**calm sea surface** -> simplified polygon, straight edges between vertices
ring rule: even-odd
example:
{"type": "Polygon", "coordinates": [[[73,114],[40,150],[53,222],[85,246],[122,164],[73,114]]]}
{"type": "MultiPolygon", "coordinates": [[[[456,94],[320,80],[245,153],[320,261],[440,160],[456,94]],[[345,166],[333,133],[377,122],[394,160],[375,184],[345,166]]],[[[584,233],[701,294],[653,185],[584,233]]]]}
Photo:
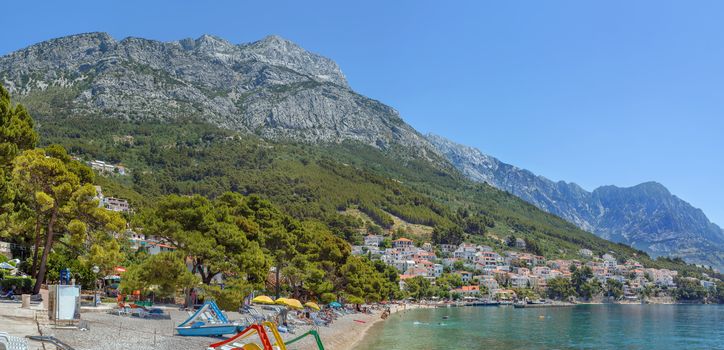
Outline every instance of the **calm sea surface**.
{"type": "Polygon", "coordinates": [[[393,314],[388,321],[375,324],[362,342],[355,350],[400,349],[463,349],[467,350],[530,349],[724,349],[724,306],[718,305],[582,305],[568,308],[516,309],[512,307],[473,307],[415,310],[393,314]]]}

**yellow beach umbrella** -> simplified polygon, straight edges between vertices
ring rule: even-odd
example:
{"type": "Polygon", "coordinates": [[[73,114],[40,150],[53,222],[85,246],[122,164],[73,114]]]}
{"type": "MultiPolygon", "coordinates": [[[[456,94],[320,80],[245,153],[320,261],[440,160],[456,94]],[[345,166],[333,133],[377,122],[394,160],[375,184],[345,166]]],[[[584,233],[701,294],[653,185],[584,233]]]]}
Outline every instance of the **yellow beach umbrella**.
{"type": "Polygon", "coordinates": [[[269,296],[261,295],[252,299],[252,303],[261,304],[266,304],[270,305],[275,304],[274,300],[272,300],[269,296]]]}
{"type": "Polygon", "coordinates": [[[280,298],[275,301],[276,304],[284,305],[291,308],[298,309],[303,309],[303,307],[300,301],[296,299],[286,298],[280,298]]]}
{"type": "Polygon", "coordinates": [[[310,301],[310,302],[305,303],[304,306],[308,307],[316,311],[319,311],[321,309],[318,304],[315,303],[310,301]]]}

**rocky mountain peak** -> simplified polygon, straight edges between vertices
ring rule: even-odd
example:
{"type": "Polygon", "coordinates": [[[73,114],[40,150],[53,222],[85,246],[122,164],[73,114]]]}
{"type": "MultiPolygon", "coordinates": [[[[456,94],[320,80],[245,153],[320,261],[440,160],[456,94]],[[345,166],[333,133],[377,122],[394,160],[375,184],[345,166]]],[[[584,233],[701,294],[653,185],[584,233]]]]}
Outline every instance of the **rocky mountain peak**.
{"type": "Polygon", "coordinates": [[[194,44],[193,48],[203,51],[210,52],[227,52],[233,50],[235,46],[231,43],[219,37],[207,34],[205,34],[194,40],[194,44]]]}
{"type": "Polygon", "coordinates": [[[297,71],[307,74],[320,81],[333,83],[344,87],[349,88],[346,78],[337,64],[332,60],[317,54],[307,51],[291,41],[276,35],[270,35],[258,41],[243,46],[244,52],[248,54],[250,58],[256,59],[269,64],[288,67],[297,71]]]}
{"type": "Polygon", "coordinates": [[[273,34],[265,37],[257,42],[259,45],[280,46],[290,46],[299,47],[295,43],[282,37],[278,35],[273,34]]]}
{"type": "Polygon", "coordinates": [[[640,190],[645,191],[650,194],[657,194],[667,196],[671,195],[671,192],[663,184],[653,181],[648,181],[634,186],[634,188],[640,190]]]}
{"type": "Polygon", "coordinates": [[[81,45],[84,43],[115,43],[116,41],[111,35],[105,32],[90,32],[84,33],[76,34],[54,39],[34,45],[33,46],[41,45],[45,44],[51,46],[62,44],[67,44],[75,46],[81,45]]]}
{"type": "Polygon", "coordinates": [[[274,35],[252,43],[236,45],[214,35],[203,35],[198,38],[166,42],[141,38],[126,38],[118,42],[106,33],[88,33],[50,40],[0,57],[0,83],[30,107],[34,107],[33,102],[62,97],[63,103],[44,109],[38,108],[33,111],[38,116],[90,115],[109,118],[174,120],[180,118],[195,118],[229,129],[255,133],[265,138],[320,143],[356,141],[384,149],[399,145],[411,153],[426,155],[432,148],[423,137],[403,121],[394,109],[352,91],[338,65],[330,59],[308,51],[288,40],[274,35]]]}

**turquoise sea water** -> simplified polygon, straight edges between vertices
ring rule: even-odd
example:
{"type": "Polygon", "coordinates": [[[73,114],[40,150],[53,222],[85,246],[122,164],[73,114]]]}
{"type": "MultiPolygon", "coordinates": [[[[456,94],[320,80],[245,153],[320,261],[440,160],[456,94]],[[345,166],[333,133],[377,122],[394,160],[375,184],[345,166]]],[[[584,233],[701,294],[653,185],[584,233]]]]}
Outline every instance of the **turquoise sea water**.
{"type": "Polygon", "coordinates": [[[724,349],[724,306],[718,305],[581,305],[573,307],[563,308],[515,309],[511,307],[472,307],[414,310],[393,314],[388,321],[375,324],[362,342],[354,350],[403,349],[431,350],[436,349],[494,350],[501,349],[668,349],[724,349]]]}

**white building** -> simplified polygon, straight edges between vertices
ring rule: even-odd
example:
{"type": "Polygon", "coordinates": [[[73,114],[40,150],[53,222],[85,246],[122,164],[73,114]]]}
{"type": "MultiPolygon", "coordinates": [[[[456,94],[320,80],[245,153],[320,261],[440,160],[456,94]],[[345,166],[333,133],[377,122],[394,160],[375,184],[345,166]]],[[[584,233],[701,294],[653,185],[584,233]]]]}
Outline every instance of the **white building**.
{"type": "Polygon", "coordinates": [[[447,244],[440,244],[440,248],[443,253],[453,253],[458,247],[457,245],[447,244]]]}
{"type": "Polygon", "coordinates": [[[517,288],[527,288],[529,285],[529,280],[528,276],[518,275],[519,274],[515,274],[511,276],[510,281],[512,287],[517,288]]]}
{"type": "Polygon", "coordinates": [[[516,238],[516,240],[515,244],[517,248],[521,249],[525,249],[526,247],[526,243],[524,239],[520,238],[516,238]]]}
{"type": "Polygon", "coordinates": [[[473,275],[471,272],[466,271],[456,271],[456,274],[460,275],[461,278],[463,283],[471,282],[473,275]]]}
{"type": "Polygon", "coordinates": [[[413,247],[413,241],[409,239],[403,237],[395,240],[392,243],[394,248],[408,248],[413,247]]]}
{"type": "Polygon", "coordinates": [[[378,235],[374,235],[370,234],[364,238],[364,245],[370,247],[379,247],[379,246],[382,242],[384,238],[382,236],[378,235]]]}
{"type": "Polygon", "coordinates": [[[701,286],[707,289],[715,289],[716,287],[716,283],[712,282],[713,281],[701,280],[700,282],[701,286]]]}
{"type": "Polygon", "coordinates": [[[121,175],[126,175],[126,170],[124,166],[111,164],[104,161],[98,160],[94,160],[87,163],[94,170],[100,173],[107,174],[117,173],[121,175]]]}
{"type": "Polygon", "coordinates": [[[549,267],[545,266],[535,266],[532,271],[533,275],[544,277],[546,277],[550,274],[551,270],[549,267]]]}
{"type": "Polygon", "coordinates": [[[491,294],[495,292],[495,291],[499,289],[499,285],[496,279],[492,276],[487,275],[482,277],[483,278],[479,280],[480,285],[481,285],[487,288],[487,289],[491,294]]]}
{"type": "Polygon", "coordinates": [[[435,278],[440,277],[443,273],[443,265],[441,264],[434,264],[433,267],[433,274],[435,278]]]}
{"type": "Polygon", "coordinates": [[[4,242],[0,241],[0,255],[3,255],[7,257],[7,258],[11,258],[12,257],[11,248],[11,244],[8,242],[4,242]]]}
{"type": "Polygon", "coordinates": [[[158,254],[162,252],[168,252],[173,251],[176,249],[171,246],[167,244],[155,242],[148,242],[145,246],[147,251],[150,255],[154,255],[158,254]]]}
{"type": "Polygon", "coordinates": [[[130,205],[125,199],[121,199],[112,197],[104,197],[101,203],[103,207],[109,210],[120,212],[130,212],[130,205]]]}
{"type": "Polygon", "coordinates": [[[605,254],[602,256],[603,262],[603,266],[608,269],[615,269],[618,263],[616,258],[610,254],[605,254]]]}

